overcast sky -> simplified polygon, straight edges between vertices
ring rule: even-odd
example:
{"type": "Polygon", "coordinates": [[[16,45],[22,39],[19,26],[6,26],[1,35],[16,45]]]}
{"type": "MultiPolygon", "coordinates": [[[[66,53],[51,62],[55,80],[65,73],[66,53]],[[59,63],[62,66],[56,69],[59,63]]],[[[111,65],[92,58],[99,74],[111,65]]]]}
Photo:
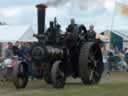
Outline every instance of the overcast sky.
{"type": "MultiPolygon", "coordinates": [[[[35,5],[41,3],[45,3],[49,5],[47,9],[46,23],[48,26],[48,23],[51,19],[52,21],[54,17],[57,16],[58,20],[62,27],[64,29],[69,23],[70,18],[75,18],[77,23],[80,24],[84,24],[88,27],[90,24],[94,24],[97,32],[104,31],[102,30],[110,29],[112,25],[112,19],[116,2],[120,2],[123,3],[128,4],[128,0],[0,0],[0,21],[5,22],[11,25],[20,24],[29,24],[33,26],[34,28],[38,27],[36,26],[37,20],[37,15],[35,5]]],[[[120,16],[119,14],[115,14],[117,15],[114,15],[114,20],[113,29],[127,29],[128,31],[128,17],[120,16]]]]}

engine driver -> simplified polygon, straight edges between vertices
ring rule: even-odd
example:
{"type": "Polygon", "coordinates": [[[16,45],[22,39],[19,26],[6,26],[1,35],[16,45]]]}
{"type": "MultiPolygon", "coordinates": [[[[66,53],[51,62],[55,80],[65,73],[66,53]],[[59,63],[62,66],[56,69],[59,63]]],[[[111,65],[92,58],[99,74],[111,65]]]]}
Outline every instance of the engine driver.
{"type": "Polygon", "coordinates": [[[54,22],[51,21],[49,24],[49,28],[47,30],[45,34],[47,38],[48,43],[53,45],[56,41],[56,29],[54,27],[54,22]]]}

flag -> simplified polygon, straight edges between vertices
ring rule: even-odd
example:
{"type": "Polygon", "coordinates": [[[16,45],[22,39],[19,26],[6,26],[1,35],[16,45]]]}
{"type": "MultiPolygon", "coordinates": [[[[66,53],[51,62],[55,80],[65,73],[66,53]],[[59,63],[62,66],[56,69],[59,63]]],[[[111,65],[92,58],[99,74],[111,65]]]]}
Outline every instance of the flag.
{"type": "Polygon", "coordinates": [[[123,38],[120,36],[112,32],[111,33],[111,45],[114,47],[119,48],[117,49],[122,50],[123,48],[123,38]]]}
{"type": "Polygon", "coordinates": [[[124,16],[128,16],[128,4],[117,3],[116,6],[118,7],[116,8],[120,15],[124,16]]]}
{"type": "Polygon", "coordinates": [[[111,34],[111,45],[114,46],[116,45],[117,40],[116,36],[113,32],[109,33],[111,34]]]}

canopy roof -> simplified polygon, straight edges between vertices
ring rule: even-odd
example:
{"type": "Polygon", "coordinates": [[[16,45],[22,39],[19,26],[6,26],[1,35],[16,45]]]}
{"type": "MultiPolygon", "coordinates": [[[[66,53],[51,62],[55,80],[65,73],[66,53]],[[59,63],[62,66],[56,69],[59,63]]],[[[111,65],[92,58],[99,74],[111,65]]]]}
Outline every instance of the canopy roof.
{"type": "Polygon", "coordinates": [[[31,27],[28,25],[4,25],[0,26],[0,42],[17,42],[15,41],[29,42],[37,41],[36,38],[33,37],[34,32],[32,28],[33,27],[31,27]]]}
{"type": "Polygon", "coordinates": [[[118,35],[123,38],[124,41],[128,41],[128,31],[126,30],[122,30],[116,31],[118,30],[113,30],[112,32],[118,35]]]}

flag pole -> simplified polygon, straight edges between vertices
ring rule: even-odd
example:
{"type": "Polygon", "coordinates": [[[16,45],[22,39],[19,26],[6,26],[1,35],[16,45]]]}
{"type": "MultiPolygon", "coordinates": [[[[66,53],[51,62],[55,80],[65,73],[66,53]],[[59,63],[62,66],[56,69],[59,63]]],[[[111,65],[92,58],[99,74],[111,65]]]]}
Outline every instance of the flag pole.
{"type": "Polygon", "coordinates": [[[117,5],[117,1],[115,1],[115,5],[114,10],[112,15],[112,19],[110,31],[110,48],[112,45],[112,32],[114,29],[114,25],[116,13],[117,5]]]}
{"type": "Polygon", "coordinates": [[[115,5],[114,10],[112,16],[112,18],[111,29],[112,30],[114,26],[114,24],[116,13],[117,5],[117,1],[115,1],[115,5]]]}

